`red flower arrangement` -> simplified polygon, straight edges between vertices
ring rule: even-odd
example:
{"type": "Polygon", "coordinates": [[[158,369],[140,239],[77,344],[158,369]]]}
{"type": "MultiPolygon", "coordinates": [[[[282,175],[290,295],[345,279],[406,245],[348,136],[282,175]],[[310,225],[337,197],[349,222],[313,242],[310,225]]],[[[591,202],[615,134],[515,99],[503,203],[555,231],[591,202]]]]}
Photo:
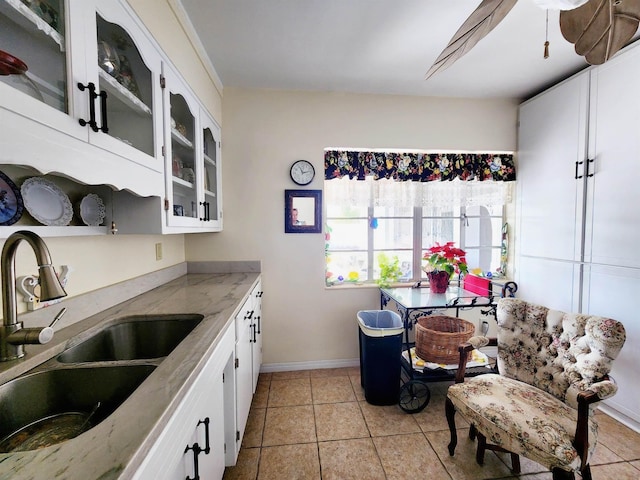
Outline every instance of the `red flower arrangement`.
{"type": "Polygon", "coordinates": [[[427,273],[439,271],[444,271],[449,274],[449,278],[455,273],[467,273],[468,269],[466,261],[466,252],[460,248],[456,248],[454,242],[448,242],[443,245],[437,243],[427,250],[422,258],[428,262],[422,269],[427,273]]]}

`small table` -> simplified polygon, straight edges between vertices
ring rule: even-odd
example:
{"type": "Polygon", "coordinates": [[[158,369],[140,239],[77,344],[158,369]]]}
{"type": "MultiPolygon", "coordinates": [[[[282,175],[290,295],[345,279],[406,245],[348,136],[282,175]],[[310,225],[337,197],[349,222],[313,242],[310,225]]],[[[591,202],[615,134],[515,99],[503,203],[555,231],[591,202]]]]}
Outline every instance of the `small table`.
{"type": "MultiPolygon", "coordinates": [[[[496,315],[496,308],[498,299],[505,296],[512,297],[517,290],[516,282],[506,281],[501,283],[488,281],[485,289],[473,291],[465,289],[461,286],[449,286],[446,292],[441,294],[432,293],[430,288],[421,287],[419,283],[412,287],[386,288],[380,288],[381,302],[381,309],[385,308],[390,301],[394,302],[401,316],[405,332],[405,344],[404,349],[408,350],[409,361],[402,357],[400,361],[402,369],[408,374],[409,380],[401,386],[399,405],[407,413],[415,413],[421,411],[429,402],[430,394],[425,382],[444,381],[453,380],[455,376],[455,370],[448,370],[441,368],[423,372],[414,371],[410,350],[412,345],[409,340],[409,331],[420,316],[432,314],[435,310],[454,309],[457,317],[461,309],[480,308],[483,315],[496,315]],[[499,294],[494,291],[494,287],[500,287],[499,294]]],[[[485,367],[467,368],[467,376],[473,376],[491,372],[485,367]]]]}
{"type": "Polygon", "coordinates": [[[487,296],[475,293],[458,286],[450,286],[444,294],[433,294],[429,288],[417,287],[381,288],[381,309],[385,308],[389,301],[393,300],[402,317],[405,328],[411,329],[417,317],[424,315],[430,315],[433,311],[443,309],[455,309],[456,316],[459,316],[460,309],[479,308],[486,308],[480,312],[485,315],[495,315],[497,299],[505,294],[496,294],[492,291],[487,291],[487,296]]]}

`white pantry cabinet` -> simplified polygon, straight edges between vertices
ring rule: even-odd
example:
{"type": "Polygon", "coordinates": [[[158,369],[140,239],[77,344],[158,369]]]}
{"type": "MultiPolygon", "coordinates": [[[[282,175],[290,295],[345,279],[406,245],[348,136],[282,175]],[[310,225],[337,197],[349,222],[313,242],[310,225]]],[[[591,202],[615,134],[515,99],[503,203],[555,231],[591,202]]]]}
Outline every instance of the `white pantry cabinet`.
{"type": "Polygon", "coordinates": [[[634,353],[640,346],[640,323],[637,319],[634,297],[640,289],[640,254],[636,246],[640,243],[640,212],[634,206],[640,204],[640,192],[635,183],[640,170],[640,141],[636,132],[640,121],[640,48],[630,47],[603,65],[590,68],[521,105],[519,130],[516,247],[516,275],[520,297],[552,308],[612,317],[624,323],[628,339],[614,365],[612,373],[619,386],[618,394],[606,402],[604,409],[640,432],[640,384],[636,379],[634,353]]]}
{"type": "Polygon", "coordinates": [[[135,480],[155,480],[160,478],[168,480],[182,480],[186,478],[221,479],[224,473],[225,463],[225,401],[227,397],[227,390],[233,389],[233,376],[224,375],[226,366],[234,354],[235,330],[232,324],[227,330],[203,369],[194,381],[189,391],[178,406],[168,424],[158,437],[153,447],[134,476],[135,480]]]}

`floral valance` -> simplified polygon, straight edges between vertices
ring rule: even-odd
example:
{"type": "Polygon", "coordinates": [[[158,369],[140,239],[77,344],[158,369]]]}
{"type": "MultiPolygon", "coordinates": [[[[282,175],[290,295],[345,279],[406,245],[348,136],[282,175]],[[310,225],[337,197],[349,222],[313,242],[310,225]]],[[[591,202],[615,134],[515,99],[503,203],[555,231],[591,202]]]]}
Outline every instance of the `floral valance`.
{"type": "Polygon", "coordinates": [[[335,150],[325,150],[325,180],[347,176],[351,179],[364,180],[366,176],[371,176],[375,179],[392,179],[396,181],[409,181],[426,182],[459,179],[465,181],[475,180],[480,181],[490,180],[497,181],[515,181],[516,175],[513,154],[444,153],[406,153],[335,150]]]}

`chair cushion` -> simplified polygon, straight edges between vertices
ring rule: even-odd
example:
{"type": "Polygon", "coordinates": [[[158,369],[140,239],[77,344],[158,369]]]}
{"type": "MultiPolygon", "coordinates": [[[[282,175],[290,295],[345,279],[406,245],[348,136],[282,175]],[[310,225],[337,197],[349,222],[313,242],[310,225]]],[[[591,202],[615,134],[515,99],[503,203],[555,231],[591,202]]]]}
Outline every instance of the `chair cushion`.
{"type": "MultiPolygon", "coordinates": [[[[558,467],[567,470],[579,470],[581,461],[572,443],[575,433],[578,412],[554,396],[528,384],[509,378],[494,374],[487,374],[466,379],[464,383],[454,384],[448,388],[448,397],[458,411],[486,437],[488,443],[500,446],[509,451],[523,456],[550,468],[558,467]]],[[[589,424],[589,456],[593,453],[597,439],[597,423],[591,418],[589,424]]]]}

